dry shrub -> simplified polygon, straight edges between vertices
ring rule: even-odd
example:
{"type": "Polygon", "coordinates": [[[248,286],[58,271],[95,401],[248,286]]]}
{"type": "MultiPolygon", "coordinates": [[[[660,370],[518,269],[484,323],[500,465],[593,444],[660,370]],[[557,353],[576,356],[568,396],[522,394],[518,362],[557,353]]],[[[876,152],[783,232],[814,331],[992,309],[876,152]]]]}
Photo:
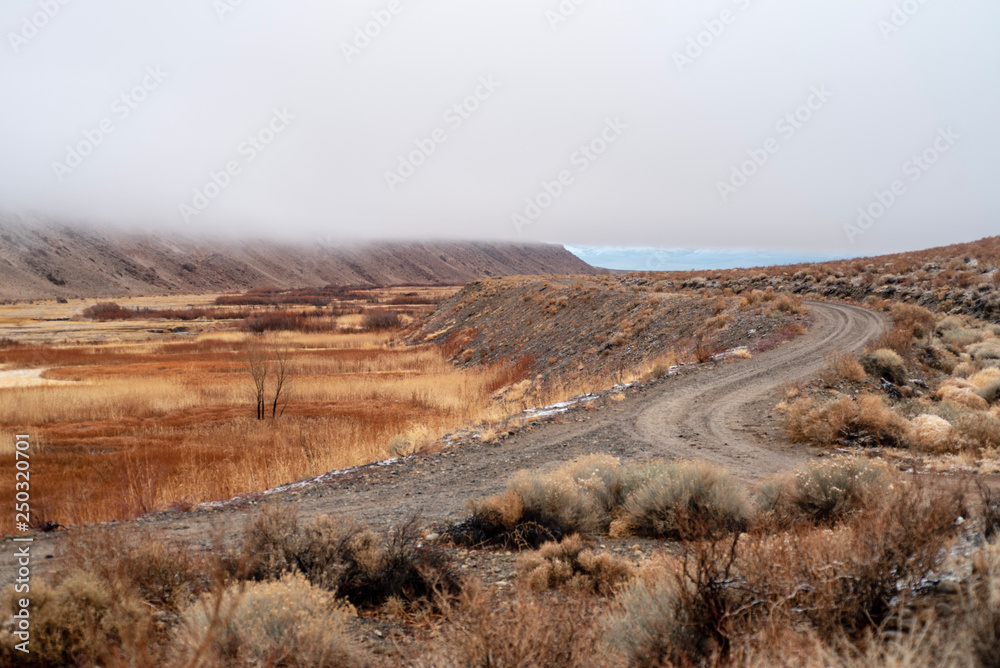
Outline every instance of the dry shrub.
{"type": "Polygon", "coordinates": [[[548,542],[535,552],[526,552],[519,558],[516,566],[520,581],[533,591],[542,592],[551,589],[560,589],[573,592],[609,595],[622,583],[627,581],[633,576],[633,570],[628,561],[605,552],[598,554],[577,535],[572,535],[559,542],[548,542]]]}
{"type": "Polygon", "coordinates": [[[592,535],[607,529],[610,523],[612,510],[621,502],[621,473],[618,460],[604,455],[591,455],[574,461],[549,474],[540,474],[522,471],[515,475],[504,494],[474,501],[470,504],[471,518],[449,529],[449,534],[457,543],[469,545],[494,544],[536,548],[546,542],[559,539],[573,533],[592,535]]]}
{"type": "Polygon", "coordinates": [[[964,320],[957,316],[947,316],[938,323],[937,327],[937,331],[941,333],[958,330],[964,328],[966,324],[964,320]]]}
{"type": "Polygon", "coordinates": [[[945,452],[954,449],[954,443],[953,438],[954,430],[950,422],[939,416],[927,414],[921,414],[910,421],[912,430],[911,439],[915,448],[921,451],[935,453],[945,452]]]}
{"type": "Polygon", "coordinates": [[[713,360],[714,357],[722,351],[721,347],[703,340],[698,340],[692,352],[694,359],[699,363],[703,364],[713,360]]]}
{"type": "Polygon", "coordinates": [[[884,379],[898,385],[906,384],[906,369],[902,358],[895,351],[887,349],[880,349],[863,356],[860,360],[860,364],[868,374],[874,377],[884,379]]]}
{"type": "Polygon", "coordinates": [[[1000,398],[1000,368],[993,367],[989,367],[977,373],[968,380],[977,387],[976,393],[990,404],[997,402],[1000,398]]]}
{"type": "Polygon", "coordinates": [[[914,338],[922,338],[933,332],[937,322],[937,318],[934,313],[925,308],[913,304],[895,303],[891,309],[891,317],[897,328],[909,330],[914,338]]]}
{"type": "Polygon", "coordinates": [[[755,500],[759,509],[776,517],[781,525],[788,525],[804,521],[811,524],[831,525],[861,511],[883,504],[893,489],[896,477],[884,462],[854,457],[844,457],[821,463],[812,463],[806,468],[783,473],[762,482],[757,489],[755,500]]]}
{"type": "Polygon", "coordinates": [[[265,508],[248,526],[241,544],[227,558],[230,572],[238,578],[260,581],[276,579],[290,573],[300,573],[314,585],[327,589],[359,606],[376,606],[393,597],[414,605],[432,599],[438,591],[454,593],[459,585],[449,562],[442,552],[430,547],[417,547],[418,533],[413,520],[396,529],[386,538],[365,527],[348,521],[338,521],[323,515],[308,523],[301,522],[293,506],[277,505],[265,508]]]}
{"type": "Polygon", "coordinates": [[[190,549],[169,543],[155,535],[145,534],[135,530],[89,528],[71,536],[65,555],[65,568],[90,574],[98,579],[107,590],[135,593],[144,601],[158,608],[177,611],[211,586],[213,566],[209,560],[193,553],[190,549]]]}
{"type": "Polygon", "coordinates": [[[993,384],[1000,379],[1000,368],[994,367],[989,367],[977,372],[967,379],[980,390],[993,384]]]}
{"type": "Polygon", "coordinates": [[[98,321],[121,320],[127,320],[135,317],[135,312],[128,310],[113,302],[102,302],[83,310],[82,315],[85,318],[98,321]]]}
{"type": "Polygon", "coordinates": [[[362,328],[369,330],[382,330],[395,329],[400,327],[402,323],[399,313],[395,311],[373,310],[365,311],[362,321],[362,328]]]}
{"type": "Polygon", "coordinates": [[[913,349],[914,339],[912,331],[905,328],[894,327],[891,331],[886,332],[873,339],[866,347],[867,350],[872,351],[883,349],[891,350],[904,357],[910,355],[913,349]]]}
{"type": "Polygon", "coordinates": [[[603,644],[598,623],[601,599],[591,600],[584,597],[559,598],[537,597],[526,592],[504,596],[486,592],[478,582],[470,582],[456,602],[447,606],[443,623],[436,628],[430,638],[407,652],[404,664],[416,668],[455,668],[462,666],[503,667],[604,668],[618,664],[610,659],[607,647],[603,644]]]}
{"type": "Polygon", "coordinates": [[[880,396],[866,394],[854,399],[844,396],[834,400],[821,401],[811,398],[805,398],[794,401],[787,408],[783,421],[785,432],[791,440],[825,446],[849,443],[861,445],[900,447],[906,445],[909,437],[909,424],[907,420],[891,411],[880,396]]]}
{"type": "Polygon", "coordinates": [[[183,620],[174,641],[175,656],[181,665],[252,667],[291,666],[298,668],[325,668],[329,666],[363,666],[368,664],[366,657],[354,646],[346,631],[352,612],[336,602],[331,594],[311,584],[301,575],[285,575],[280,581],[232,585],[219,594],[204,597],[184,611],[183,620]]]}
{"type": "Polygon", "coordinates": [[[966,379],[975,374],[978,368],[977,364],[970,362],[961,362],[954,367],[951,375],[956,378],[961,378],[966,379]]]}
{"type": "Polygon", "coordinates": [[[986,410],[989,406],[988,402],[977,393],[977,387],[970,382],[960,379],[952,378],[943,382],[935,393],[935,398],[943,402],[949,402],[975,410],[986,410]]]}
{"type": "Polygon", "coordinates": [[[984,411],[967,412],[960,415],[955,425],[958,432],[963,436],[971,440],[974,445],[983,448],[1000,448],[1000,410],[995,409],[992,414],[984,411]]]}
{"type": "Polygon", "coordinates": [[[963,511],[960,492],[944,496],[925,493],[923,489],[907,487],[888,497],[887,502],[858,512],[848,523],[832,530],[802,526],[781,534],[755,533],[724,541],[702,541],[684,545],[680,557],[668,557],[644,570],[618,597],[618,607],[609,618],[607,641],[621,650],[632,665],[730,665],[736,647],[745,655],[757,648],[771,648],[792,629],[808,628],[820,642],[846,638],[855,644],[903,613],[908,602],[918,595],[955,534],[954,522],[963,511]]]}
{"type": "Polygon", "coordinates": [[[1000,544],[988,544],[974,555],[971,595],[964,611],[970,636],[972,650],[984,666],[995,666],[1000,655],[1000,544]]]}
{"type": "Polygon", "coordinates": [[[827,357],[825,367],[820,373],[830,382],[835,382],[839,380],[850,382],[859,383],[864,381],[866,377],[866,371],[854,354],[841,351],[836,351],[827,357]]]}
{"type": "Polygon", "coordinates": [[[654,464],[646,470],[633,475],[633,480],[646,478],[637,484],[633,482],[623,505],[623,522],[630,532],[642,536],[673,539],[683,539],[706,534],[711,535],[721,531],[736,531],[746,526],[751,514],[749,503],[741,483],[727,471],[704,462],[684,462],[667,466],[654,464]]]}
{"type": "Polygon", "coordinates": [[[85,666],[106,665],[114,656],[129,655],[132,665],[153,665],[151,658],[156,634],[151,608],[143,603],[132,591],[110,588],[96,576],[82,571],[75,571],[56,585],[50,585],[38,579],[32,580],[30,595],[16,593],[11,586],[4,592],[0,608],[6,620],[20,609],[18,600],[27,596],[30,601],[30,654],[26,655],[14,649],[14,644],[21,642],[6,623],[0,633],[0,659],[6,659],[6,665],[45,666],[85,666]]]}
{"type": "Polygon", "coordinates": [[[1000,360],[1000,340],[996,339],[991,339],[975,344],[969,347],[967,351],[975,360],[1000,360]]]}
{"type": "Polygon", "coordinates": [[[960,351],[964,350],[969,346],[983,341],[983,332],[978,330],[962,328],[954,328],[943,332],[941,338],[942,342],[953,349],[960,351]]]}
{"type": "Polygon", "coordinates": [[[803,304],[802,299],[798,296],[787,294],[783,294],[773,302],[772,308],[780,312],[790,314],[808,314],[809,308],[803,304]]]}

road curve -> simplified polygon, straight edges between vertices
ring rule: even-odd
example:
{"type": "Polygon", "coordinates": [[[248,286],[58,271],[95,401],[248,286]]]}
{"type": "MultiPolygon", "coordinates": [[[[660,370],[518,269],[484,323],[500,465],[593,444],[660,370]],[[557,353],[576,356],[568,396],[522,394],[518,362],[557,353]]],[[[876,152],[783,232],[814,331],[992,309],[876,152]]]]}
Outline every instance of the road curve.
{"type": "MultiPolygon", "coordinates": [[[[884,318],[871,311],[848,305],[812,302],[812,322],[808,334],[753,358],[675,376],[643,389],[637,396],[590,413],[570,414],[566,421],[535,426],[494,444],[469,445],[437,455],[406,459],[390,466],[373,466],[335,478],[333,482],[272,496],[295,502],[304,518],[319,514],[346,515],[383,529],[417,513],[429,523],[450,523],[464,516],[468,499],[501,491],[510,475],[521,469],[549,469],[583,454],[610,453],[625,460],[656,458],[702,458],[725,466],[749,482],[802,462],[810,451],[788,443],[781,435],[773,409],[783,385],[813,377],[830,351],[856,351],[885,328],[884,318]]],[[[209,546],[212,537],[241,530],[244,519],[256,510],[245,504],[216,510],[150,517],[123,524],[160,531],[178,542],[209,546]]],[[[54,554],[65,532],[38,535],[32,551],[39,557],[54,554]]],[[[13,544],[6,541],[0,555],[0,575],[16,568],[13,544]]],[[[43,562],[47,570],[60,560],[53,559],[43,562]]]]}
{"type": "Polygon", "coordinates": [[[884,319],[872,311],[847,305],[811,302],[813,321],[808,334],[773,351],[748,361],[729,365],[717,373],[705,374],[684,385],[664,394],[652,404],[640,410],[634,425],[629,430],[636,438],[654,445],[655,451],[667,456],[696,456],[728,467],[746,478],[755,479],[794,465],[801,460],[801,454],[781,447],[780,439],[773,436],[773,420],[768,420],[777,393],[783,386],[812,377],[823,364],[826,356],[834,350],[857,351],[870,339],[884,330],[884,319]]]}

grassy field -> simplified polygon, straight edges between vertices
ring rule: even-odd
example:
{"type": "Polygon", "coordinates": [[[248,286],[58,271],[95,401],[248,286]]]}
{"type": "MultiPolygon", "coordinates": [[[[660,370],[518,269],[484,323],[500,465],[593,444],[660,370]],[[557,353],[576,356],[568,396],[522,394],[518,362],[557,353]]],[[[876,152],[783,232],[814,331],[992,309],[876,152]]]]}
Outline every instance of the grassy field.
{"type": "MultiPolygon", "coordinates": [[[[172,322],[135,320],[102,322],[62,319],[79,314],[84,303],[5,306],[0,314],[8,342],[0,352],[0,429],[8,433],[31,433],[36,445],[32,489],[36,519],[68,524],[125,518],[164,508],[220,499],[407,452],[458,427],[499,418],[503,413],[521,408],[496,402],[492,393],[515,380],[515,369],[505,363],[474,371],[457,370],[438,347],[392,346],[394,332],[361,329],[364,312],[338,316],[336,330],[325,332],[269,332],[268,346],[287,355],[290,382],[281,400],[285,412],[277,419],[256,420],[254,390],[247,367],[246,333],[215,321],[182,323],[187,332],[171,333],[172,322]]],[[[214,298],[188,298],[122,302],[127,308],[182,308],[208,306],[214,298]]],[[[0,465],[12,464],[12,450],[0,451],[0,465]]],[[[0,493],[13,493],[13,480],[0,482],[0,493]]],[[[371,295],[383,302],[387,295],[371,295]]],[[[374,300],[365,308],[379,308],[374,300]]]]}

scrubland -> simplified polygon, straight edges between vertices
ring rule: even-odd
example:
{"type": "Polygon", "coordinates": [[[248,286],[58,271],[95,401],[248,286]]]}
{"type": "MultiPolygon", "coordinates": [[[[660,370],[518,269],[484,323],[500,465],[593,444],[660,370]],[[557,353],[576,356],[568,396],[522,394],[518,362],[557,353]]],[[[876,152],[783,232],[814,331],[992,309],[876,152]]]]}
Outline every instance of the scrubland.
{"type": "Polygon", "coordinates": [[[904,304],[885,304],[894,328],[869,344],[861,356],[833,353],[816,381],[789,388],[781,405],[787,435],[793,440],[816,445],[883,449],[885,456],[907,459],[914,466],[994,473],[1000,461],[1000,327],[960,315],[941,316],[919,306],[904,304]]]}
{"type": "Polygon", "coordinates": [[[174,545],[162,537],[123,527],[78,530],[64,548],[63,568],[43,585],[34,585],[33,665],[130,666],[761,666],[782,665],[849,666],[992,666],[1000,649],[1000,546],[995,545],[997,508],[988,495],[977,502],[986,513],[970,509],[964,489],[937,490],[907,478],[883,462],[862,457],[834,459],[783,473],[750,489],[723,470],[696,461],[621,463],[607,456],[589,456],[547,473],[523,472],[501,496],[470,500],[470,518],[439,539],[411,521],[382,534],[338,516],[301,520],[292,505],[266,505],[235,540],[203,549],[174,545]],[[519,553],[509,575],[513,585],[485,584],[479,573],[461,568],[462,541],[478,540],[476,550],[509,549],[519,553]],[[648,546],[641,555],[619,548],[639,538],[648,546]],[[394,642],[371,641],[391,630],[394,642]]]}

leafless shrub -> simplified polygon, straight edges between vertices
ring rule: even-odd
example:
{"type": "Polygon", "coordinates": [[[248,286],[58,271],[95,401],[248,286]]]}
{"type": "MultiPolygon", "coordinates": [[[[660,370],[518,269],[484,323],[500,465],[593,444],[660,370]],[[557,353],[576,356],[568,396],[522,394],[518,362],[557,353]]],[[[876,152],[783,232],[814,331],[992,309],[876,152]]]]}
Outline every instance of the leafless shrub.
{"type": "Polygon", "coordinates": [[[593,548],[586,545],[578,535],[566,537],[560,543],[552,542],[544,544],[538,551],[524,553],[516,563],[520,581],[533,591],[540,592],[550,589],[559,589],[582,593],[611,594],[619,585],[632,577],[633,569],[627,561],[606,552],[598,554],[593,548]]]}
{"type": "Polygon", "coordinates": [[[457,666],[543,666],[555,668],[607,668],[617,664],[602,641],[598,609],[594,602],[582,597],[574,597],[567,600],[553,600],[520,593],[512,597],[486,593],[477,582],[470,582],[457,602],[447,607],[444,614],[446,622],[437,627],[430,641],[421,644],[408,651],[405,663],[416,668],[453,668],[457,666]]]}
{"type": "Polygon", "coordinates": [[[346,598],[357,606],[379,605],[392,596],[413,604],[429,601],[439,591],[453,593],[457,588],[457,580],[446,557],[439,551],[430,547],[419,547],[415,522],[411,520],[384,538],[367,528],[348,521],[336,521],[324,515],[305,525],[291,506],[277,505],[265,508],[248,526],[242,542],[227,558],[230,572],[237,578],[258,581],[274,580],[288,573],[301,573],[312,583],[346,598]]]}

